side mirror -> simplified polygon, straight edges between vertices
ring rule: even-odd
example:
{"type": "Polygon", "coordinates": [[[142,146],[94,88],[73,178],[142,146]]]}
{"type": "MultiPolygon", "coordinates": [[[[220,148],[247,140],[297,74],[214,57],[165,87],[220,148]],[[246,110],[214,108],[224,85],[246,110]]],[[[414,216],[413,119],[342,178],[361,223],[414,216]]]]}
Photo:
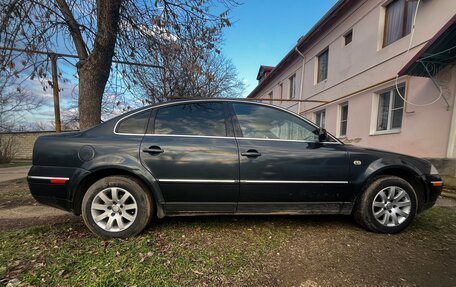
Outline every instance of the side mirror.
{"type": "Polygon", "coordinates": [[[320,142],[323,142],[327,141],[328,137],[327,131],[323,128],[321,128],[319,129],[318,138],[320,142]]]}

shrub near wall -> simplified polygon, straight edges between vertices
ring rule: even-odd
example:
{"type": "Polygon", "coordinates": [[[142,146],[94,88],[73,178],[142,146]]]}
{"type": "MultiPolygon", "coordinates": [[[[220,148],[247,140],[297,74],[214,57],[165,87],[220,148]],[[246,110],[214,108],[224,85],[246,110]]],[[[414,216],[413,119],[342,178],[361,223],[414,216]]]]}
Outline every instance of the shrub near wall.
{"type": "Polygon", "coordinates": [[[39,136],[56,133],[53,131],[37,131],[35,132],[18,132],[4,133],[0,133],[0,138],[10,139],[14,142],[15,152],[13,158],[15,160],[32,160],[33,147],[36,140],[39,136]]]}
{"type": "Polygon", "coordinates": [[[10,135],[0,135],[0,164],[9,163],[12,161],[15,156],[17,152],[17,145],[15,137],[10,135]]]}

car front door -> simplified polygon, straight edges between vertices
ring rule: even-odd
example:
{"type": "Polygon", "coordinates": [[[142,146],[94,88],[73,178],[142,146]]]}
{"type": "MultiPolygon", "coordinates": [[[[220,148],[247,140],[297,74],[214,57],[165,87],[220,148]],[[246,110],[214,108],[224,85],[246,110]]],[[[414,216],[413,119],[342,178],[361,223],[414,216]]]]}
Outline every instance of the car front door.
{"type": "Polygon", "coordinates": [[[342,213],[349,212],[351,207],[352,193],[348,187],[348,156],[342,144],[334,140],[323,142],[318,142],[318,128],[304,120],[288,112],[268,106],[246,103],[232,103],[233,120],[239,149],[240,165],[240,194],[237,213],[269,213],[273,212],[302,213],[342,213]]]}
{"type": "Polygon", "coordinates": [[[193,103],[182,103],[165,106],[154,109],[148,130],[141,144],[140,156],[143,163],[150,171],[157,180],[164,197],[168,214],[175,213],[231,213],[235,211],[239,192],[239,166],[237,145],[234,136],[231,121],[227,120],[227,104],[220,102],[202,102],[193,103]]]}

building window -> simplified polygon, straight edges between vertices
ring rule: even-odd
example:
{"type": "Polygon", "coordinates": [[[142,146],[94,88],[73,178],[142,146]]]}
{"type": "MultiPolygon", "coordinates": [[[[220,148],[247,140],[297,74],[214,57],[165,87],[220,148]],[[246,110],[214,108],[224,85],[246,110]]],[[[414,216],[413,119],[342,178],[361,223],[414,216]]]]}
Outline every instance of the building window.
{"type": "Polygon", "coordinates": [[[344,103],[340,105],[339,106],[340,111],[339,128],[339,137],[343,137],[346,136],[347,132],[348,113],[348,103],[344,103]]]}
{"type": "Polygon", "coordinates": [[[273,102],[273,91],[271,91],[268,95],[268,97],[270,101],[269,101],[271,105],[273,102]]]}
{"type": "MultiPolygon", "coordinates": [[[[402,117],[403,113],[404,101],[398,93],[395,87],[379,94],[378,95],[378,109],[376,131],[391,131],[400,130],[402,123],[402,117]]],[[[405,94],[405,86],[403,85],[397,88],[402,96],[406,95],[405,94]]]]}
{"type": "Polygon", "coordinates": [[[296,95],[296,74],[295,74],[289,78],[289,97],[290,99],[294,99],[296,95]]]}
{"type": "Polygon", "coordinates": [[[409,34],[411,31],[414,14],[417,6],[417,0],[394,0],[385,7],[385,18],[384,35],[383,46],[386,46],[396,41],[409,34]]]}
{"type": "Polygon", "coordinates": [[[351,30],[345,34],[344,37],[344,44],[345,46],[352,42],[353,31],[351,30]]]}
{"type": "Polygon", "coordinates": [[[279,86],[279,92],[280,100],[284,99],[283,98],[283,83],[280,83],[279,86]]]}
{"type": "Polygon", "coordinates": [[[316,119],[316,125],[322,128],[325,128],[325,110],[320,110],[322,111],[319,111],[315,113],[316,119]]]}
{"type": "Polygon", "coordinates": [[[327,79],[328,67],[328,63],[329,49],[327,49],[321,53],[318,57],[318,68],[317,83],[327,79]]]}

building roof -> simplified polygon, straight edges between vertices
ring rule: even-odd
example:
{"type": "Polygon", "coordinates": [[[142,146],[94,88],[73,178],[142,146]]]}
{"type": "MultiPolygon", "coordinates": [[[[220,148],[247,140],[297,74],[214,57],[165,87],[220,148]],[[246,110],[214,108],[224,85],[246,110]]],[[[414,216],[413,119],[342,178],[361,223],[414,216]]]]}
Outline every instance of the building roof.
{"type": "Polygon", "coordinates": [[[261,65],[257,75],[256,79],[259,80],[264,76],[264,74],[269,72],[275,68],[273,66],[269,66],[261,65]]]}
{"type": "Polygon", "coordinates": [[[456,14],[427,42],[427,43],[398,73],[399,76],[407,75],[425,77],[432,77],[434,76],[448,65],[456,61],[456,14]]]}
{"type": "Polygon", "coordinates": [[[253,98],[257,96],[259,92],[271,82],[282,71],[286,68],[289,63],[296,59],[299,55],[298,51],[302,51],[314,42],[320,35],[333,28],[334,24],[349,10],[361,0],[339,0],[305,35],[300,37],[297,43],[278,64],[270,73],[267,78],[260,82],[257,86],[248,96],[248,98],[253,98]]]}

